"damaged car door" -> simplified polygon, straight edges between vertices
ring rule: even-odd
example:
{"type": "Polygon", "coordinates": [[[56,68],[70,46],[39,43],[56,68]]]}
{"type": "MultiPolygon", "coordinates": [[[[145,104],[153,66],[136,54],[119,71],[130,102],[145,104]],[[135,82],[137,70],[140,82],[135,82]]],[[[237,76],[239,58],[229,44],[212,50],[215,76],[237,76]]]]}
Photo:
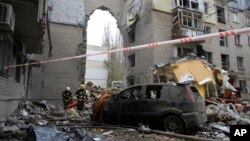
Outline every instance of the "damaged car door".
{"type": "Polygon", "coordinates": [[[162,97],[163,89],[164,87],[161,85],[144,85],[143,91],[142,98],[139,103],[140,115],[141,122],[145,124],[150,124],[150,127],[155,126],[158,124],[161,119],[161,113],[160,111],[166,107],[170,107],[169,103],[166,102],[161,100],[160,98],[162,97]]]}
{"type": "Polygon", "coordinates": [[[119,98],[120,96],[119,100],[121,105],[118,106],[120,106],[120,110],[119,114],[120,124],[129,125],[137,125],[139,118],[138,119],[139,113],[139,105],[138,101],[140,97],[141,86],[134,86],[136,87],[132,87],[120,93],[119,98]]]}
{"type": "Polygon", "coordinates": [[[104,112],[104,122],[107,123],[112,123],[126,125],[137,125],[138,121],[139,111],[138,105],[139,106],[138,100],[141,89],[141,86],[133,86],[135,87],[131,87],[124,90],[117,95],[112,96],[107,102],[105,105],[104,112]]]}

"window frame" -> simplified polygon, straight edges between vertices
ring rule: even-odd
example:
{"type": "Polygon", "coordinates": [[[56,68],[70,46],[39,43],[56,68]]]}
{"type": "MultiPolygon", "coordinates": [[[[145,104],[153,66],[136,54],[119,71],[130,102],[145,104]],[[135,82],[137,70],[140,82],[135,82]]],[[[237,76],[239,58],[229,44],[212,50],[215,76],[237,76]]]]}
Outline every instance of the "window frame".
{"type": "Polygon", "coordinates": [[[246,80],[239,80],[240,91],[243,93],[248,93],[248,91],[247,86],[248,88],[246,80]]]}
{"type": "Polygon", "coordinates": [[[133,54],[132,54],[127,57],[128,59],[129,68],[130,67],[135,67],[136,63],[136,57],[134,52],[133,54]]]}
{"type": "Polygon", "coordinates": [[[200,30],[204,30],[203,27],[202,15],[198,13],[186,10],[182,10],[182,14],[180,15],[182,15],[181,20],[182,18],[182,23],[181,21],[182,26],[189,28],[192,28],[200,30]]]}
{"type": "Polygon", "coordinates": [[[211,52],[206,51],[205,54],[205,59],[211,64],[213,64],[213,53],[211,52]]]}
{"type": "MultiPolygon", "coordinates": [[[[224,47],[228,47],[228,41],[227,36],[223,36],[225,37],[220,37],[219,40],[220,46],[224,47]],[[223,40],[223,44],[222,42],[223,40]]],[[[219,33],[220,32],[226,31],[224,30],[219,29],[219,33]]]]}
{"type": "Polygon", "coordinates": [[[239,34],[234,36],[235,38],[235,45],[240,46],[241,46],[241,35],[239,34]]]}
{"type": "Polygon", "coordinates": [[[209,26],[204,26],[204,34],[210,34],[211,32],[211,27],[209,26]],[[210,30],[207,30],[208,29],[210,30]],[[208,31],[210,32],[207,32],[208,31]]]}
{"type": "Polygon", "coordinates": [[[246,16],[246,26],[250,27],[250,16],[246,16]]]}
{"type": "Polygon", "coordinates": [[[217,16],[217,21],[221,23],[225,23],[223,24],[227,23],[224,21],[226,21],[225,16],[225,9],[222,7],[217,6],[216,8],[217,16]],[[218,13],[219,10],[221,10],[221,13],[218,13]],[[219,15],[220,14],[222,15],[219,15]]]}
{"type": "Polygon", "coordinates": [[[228,54],[221,54],[221,65],[222,67],[221,68],[228,71],[230,70],[230,59],[228,54]],[[225,56],[225,61],[223,61],[223,56],[225,56]],[[225,65],[222,64],[225,63],[225,65]]]}
{"type": "Polygon", "coordinates": [[[245,69],[244,66],[244,58],[242,57],[237,56],[237,65],[239,70],[244,70],[245,69]]]}
{"type": "Polygon", "coordinates": [[[208,2],[204,2],[204,13],[207,14],[208,14],[208,9],[209,3],[208,2]]]}
{"type": "Polygon", "coordinates": [[[232,12],[232,21],[235,23],[239,23],[239,17],[238,13],[234,12],[232,12]]]}

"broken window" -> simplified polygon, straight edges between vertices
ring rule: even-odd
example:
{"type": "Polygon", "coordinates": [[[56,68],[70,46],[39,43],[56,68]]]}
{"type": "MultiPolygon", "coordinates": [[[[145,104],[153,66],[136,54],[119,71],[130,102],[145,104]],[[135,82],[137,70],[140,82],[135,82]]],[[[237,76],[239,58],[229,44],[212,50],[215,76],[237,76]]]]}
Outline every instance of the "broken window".
{"type": "Polygon", "coordinates": [[[192,27],[192,13],[187,11],[183,11],[183,25],[190,27],[192,27]]]}
{"type": "Polygon", "coordinates": [[[242,93],[247,93],[248,92],[247,85],[246,81],[244,80],[239,80],[240,89],[242,93]]]}
{"type": "Polygon", "coordinates": [[[200,14],[185,10],[183,10],[183,17],[182,15],[183,23],[181,23],[185,26],[194,28],[198,29],[202,29],[203,30],[202,15],[200,14]]]}
{"type": "Polygon", "coordinates": [[[128,31],[129,41],[131,43],[135,41],[135,28],[131,28],[129,32],[128,31]]]}
{"type": "Polygon", "coordinates": [[[199,57],[201,57],[205,55],[205,52],[202,45],[196,45],[196,55],[199,57]]]}
{"type": "Polygon", "coordinates": [[[146,96],[145,94],[144,98],[149,99],[158,99],[162,96],[161,95],[162,86],[160,86],[148,85],[146,89],[146,96]]]}
{"type": "Polygon", "coordinates": [[[178,56],[181,57],[191,53],[193,53],[193,49],[189,48],[180,48],[176,49],[178,50],[178,56]]]}
{"type": "Polygon", "coordinates": [[[223,23],[225,23],[225,15],[224,8],[220,7],[217,7],[217,18],[218,22],[223,23]]]}
{"type": "Polygon", "coordinates": [[[199,6],[198,1],[191,1],[191,9],[199,10],[199,6]]]}
{"type": "Polygon", "coordinates": [[[229,55],[223,54],[221,54],[222,70],[223,69],[228,71],[229,69],[229,55]]]}
{"type": "Polygon", "coordinates": [[[193,13],[194,24],[194,28],[202,29],[202,15],[193,13]]]}
{"type": "Polygon", "coordinates": [[[135,54],[131,54],[133,55],[129,55],[128,58],[129,67],[135,67],[135,54]]]}
{"type": "Polygon", "coordinates": [[[241,42],[240,35],[235,35],[235,45],[241,45],[241,42]]]}
{"type": "Polygon", "coordinates": [[[126,90],[120,94],[120,98],[124,100],[129,99],[133,99],[132,92],[132,91],[133,90],[130,89],[126,90]]]}
{"type": "MultiPolygon", "coordinates": [[[[222,37],[220,37],[220,46],[228,47],[228,41],[226,36],[222,37]]],[[[223,32],[225,30],[220,30],[219,28],[219,32],[223,32]]]]}
{"type": "Polygon", "coordinates": [[[127,14],[127,18],[128,34],[129,40],[131,43],[135,41],[135,32],[136,26],[139,16],[138,12],[137,12],[133,6],[131,7],[130,8],[127,14]]]}
{"type": "Polygon", "coordinates": [[[176,7],[177,6],[183,7],[189,9],[199,10],[199,4],[197,0],[175,0],[176,7]]]}
{"type": "Polygon", "coordinates": [[[190,8],[190,4],[189,0],[179,0],[182,1],[183,5],[182,6],[186,8],[190,8]]]}
{"type": "Polygon", "coordinates": [[[205,58],[208,62],[212,64],[213,62],[213,53],[211,52],[205,52],[205,58]]]}
{"type": "Polygon", "coordinates": [[[204,33],[206,34],[210,34],[211,32],[211,27],[207,26],[205,26],[204,29],[204,33]]]}
{"type": "Polygon", "coordinates": [[[132,90],[133,97],[136,99],[141,99],[142,98],[140,92],[141,92],[141,88],[143,87],[140,86],[136,86],[138,87],[134,87],[132,90]]]}
{"type": "Polygon", "coordinates": [[[204,3],[204,13],[207,14],[208,14],[208,3],[204,3]]]}
{"type": "Polygon", "coordinates": [[[120,98],[124,100],[129,99],[141,99],[141,97],[140,92],[142,87],[140,86],[136,86],[138,87],[134,87],[126,90],[120,94],[120,98]]]}
{"type": "Polygon", "coordinates": [[[243,57],[237,57],[237,61],[238,69],[243,70],[244,68],[244,61],[243,57]]]}

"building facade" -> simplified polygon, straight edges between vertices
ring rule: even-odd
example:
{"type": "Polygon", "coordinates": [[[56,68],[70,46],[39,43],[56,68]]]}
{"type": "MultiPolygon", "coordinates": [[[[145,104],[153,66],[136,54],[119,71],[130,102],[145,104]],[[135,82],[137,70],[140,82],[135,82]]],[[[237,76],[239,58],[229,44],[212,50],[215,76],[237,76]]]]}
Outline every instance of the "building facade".
{"type": "MultiPolygon", "coordinates": [[[[86,54],[87,48],[87,23],[89,18],[93,12],[97,9],[107,10],[111,13],[118,19],[121,8],[124,1],[118,0],[107,1],[99,0],[53,0],[48,0],[48,4],[47,6],[48,12],[49,30],[46,30],[46,34],[43,38],[42,46],[43,46],[42,54],[32,54],[31,58],[36,61],[41,61],[69,57],[73,56],[86,54]]],[[[67,86],[71,87],[73,93],[78,89],[79,85],[93,79],[93,75],[89,80],[88,78],[89,74],[86,70],[86,65],[92,67],[93,64],[86,64],[86,58],[81,58],[79,59],[73,59],[65,61],[60,61],[56,62],[37,65],[32,67],[29,83],[28,85],[29,89],[27,96],[28,98],[40,100],[43,99],[47,100],[53,104],[62,103],[62,97],[61,93],[67,86]],[[87,79],[85,81],[85,74],[87,79]]],[[[101,74],[97,74],[103,79],[107,76],[102,76],[105,71],[101,71],[101,74]]],[[[105,86],[104,82],[99,85],[105,86]]]]}
{"type": "MultiPolygon", "coordinates": [[[[197,36],[212,33],[228,30],[244,28],[249,27],[249,6],[246,0],[230,1],[218,0],[171,0],[167,1],[161,0],[144,0],[142,1],[127,1],[127,8],[123,13],[128,13],[121,23],[125,25],[123,29],[124,41],[125,47],[130,46],[169,40],[187,37],[197,36]]],[[[242,93],[249,93],[250,79],[250,65],[248,56],[250,52],[250,34],[244,34],[240,35],[209,39],[207,40],[194,42],[148,49],[133,51],[126,53],[127,81],[128,85],[149,82],[153,82],[153,71],[151,68],[156,64],[166,64],[172,61],[173,59],[178,58],[188,53],[194,53],[200,57],[205,56],[209,62],[228,71],[234,82],[234,86],[241,88],[242,93]]]]}
{"type": "MultiPolygon", "coordinates": [[[[108,74],[107,67],[105,63],[108,59],[108,54],[102,54],[104,55],[92,56],[88,56],[86,62],[86,68],[85,81],[86,83],[90,81],[95,85],[98,86],[106,88],[107,86],[107,80],[108,74]]],[[[107,51],[107,48],[98,46],[91,45],[87,45],[87,54],[90,53],[99,53],[107,51]]]]}
{"type": "MultiPolygon", "coordinates": [[[[42,46],[43,44],[43,53],[40,55],[36,54],[32,54],[32,58],[37,61],[50,60],[85,54],[85,50],[83,47],[84,42],[83,39],[83,33],[85,25],[85,0],[71,0],[70,2],[67,0],[48,0],[48,12],[49,30],[46,31],[46,36],[44,36],[42,46]]],[[[32,67],[29,84],[28,98],[40,100],[45,99],[54,104],[61,103],[62,101],[62,97],[61,93],[65,90],[66,87],[71,87],[73,94],[77,89],[83,80],[84,76],[81,76],[81,72],[85,70],[85,65],[82,59],[72,59],[72,60],[41,64],[36,66],[37,67],[32,67]]]]}
{"type": "Polygon", "coordinates": [[[40,54],[42,50],[40,44],[42,40],[43,34],[45,28],[46,18],[42,15],[46,15],[45,7],[46,3],[43,1],[33,0],[35,1],[23,0],[18,0],[14,1],[10,0],[1,0],[0,3],[0,119],[4,119],[8,116],[17,108],[20,101],[26,98],[28,90],[27,86],[31,67],[26,66],[18,67],[13,67],[5,69],[6,66],[11,66],[26,63],[34,61],[30,59],[29,54],[33,53],[40,54]]]}

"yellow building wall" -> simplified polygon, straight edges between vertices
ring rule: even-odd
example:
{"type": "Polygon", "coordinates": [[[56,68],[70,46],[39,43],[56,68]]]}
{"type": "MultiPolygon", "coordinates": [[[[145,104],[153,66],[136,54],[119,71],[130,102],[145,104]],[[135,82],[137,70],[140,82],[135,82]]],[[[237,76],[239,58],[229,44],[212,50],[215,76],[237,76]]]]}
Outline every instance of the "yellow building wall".
{"type": "Polygon", "coordinates": [[[153,0],[153,9],[165,12],[171,13],[172,7],[172,0],[153,0]]]}
{"type": "Polygon", "coordinates": [[[215,7],[214,3],[215,5],[214,0],[204,0],[208,5],[208,14],[205,14],[204,12],[203,18],[204,22],[209,23],[216,24],[217,22],[216,5],[215,7]]]}

